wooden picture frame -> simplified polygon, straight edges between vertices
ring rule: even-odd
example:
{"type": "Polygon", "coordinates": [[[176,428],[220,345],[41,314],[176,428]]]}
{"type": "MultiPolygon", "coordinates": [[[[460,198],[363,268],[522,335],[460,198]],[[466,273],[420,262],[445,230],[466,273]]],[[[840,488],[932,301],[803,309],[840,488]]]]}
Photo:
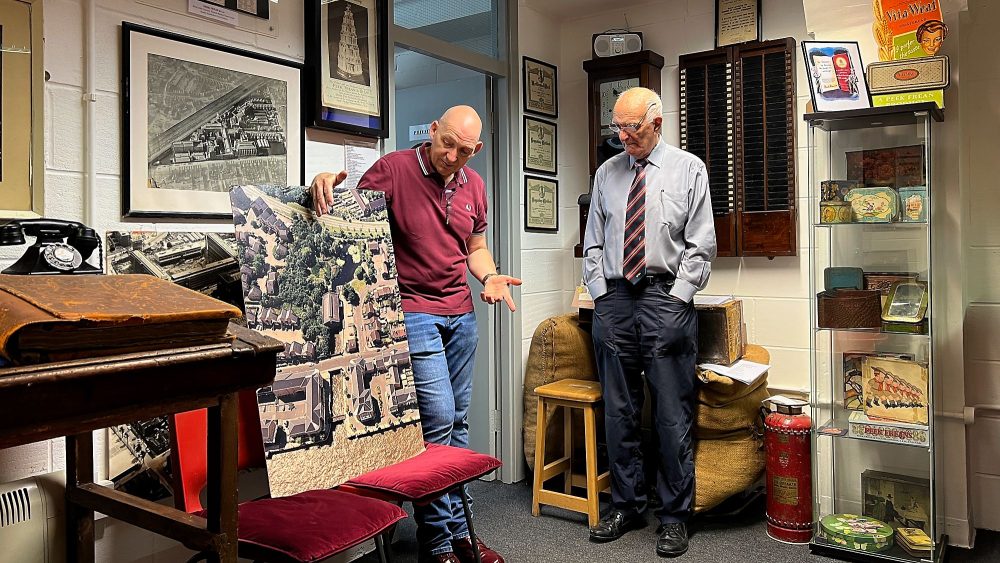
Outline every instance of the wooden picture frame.
{"type": "Polygon", "coordinates": [[[801,48],[814,112],[836,111],[872,108],[871,99],[864,73],[864,66],[858,42],[854,41],[801,41],[801,48]]]}
{"type": "Polygon", "coordinates": [[[127,217],[232,220],[232,210],[228,193],[231,186],[246,184],[301,185],[303,172],[303,130],[301,116],[301,66],[292,62],[134,24],[122,22],[122,216],[127,217]]]}
{"type": "Polygon", "coordinates": [[[539,60],[522,55],[522,86],[524,110],[554,118],[558,117],[558,84],[557,67],[539,60]]]}
{"type": "Polygon", "coordinates": [[[23,219],[40,217],[44,210],[43,192],[45,173],[45,124],[44,117],[45,99],[43,25],[43,0],[16,0],[4,3],[0,11],[0,26],[3,32],[0,36],[0,77],[0,113],[3,117],[0,127],[0,218],[23,219]]]}
{"type": "Polygon", "coordinates": [[[715,0],[715,48],[754,41],[759,41],[761,37],[762,7],[762,0],[715,0]]]}
{"type": "Polygon", "coordinates": [[[525,115],[523,119],[524,170],[538,173],[556,175],[558,171],[557,152],[557,127],[556,123],[525,115]]]}
{"type": "Polygon", "coordinates": [[[525,231],[558,233],[559,224],[558,180],[552,178],[524,175],[525,231]]]}
{"type": "Polygon", "coordinates": [[[306,52],[305,68],[307,103],[307,125],[314,127],[374,138],[388,138],[388,12],[386,0],[306,0],[304,25],[306,52]]]}

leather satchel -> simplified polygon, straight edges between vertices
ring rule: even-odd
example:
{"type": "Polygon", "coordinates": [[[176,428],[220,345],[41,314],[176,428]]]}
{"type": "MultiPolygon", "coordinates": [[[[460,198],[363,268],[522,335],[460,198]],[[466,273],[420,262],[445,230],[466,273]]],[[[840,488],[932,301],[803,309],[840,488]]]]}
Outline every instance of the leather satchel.
{"type": "Polygon", "coordinates": [[[875,290],[834,289],[822,292],[817,295],[818,319],[819,328],[843,329],[866,328],[881,328],[881,305],[880,292],[875,290]]]}

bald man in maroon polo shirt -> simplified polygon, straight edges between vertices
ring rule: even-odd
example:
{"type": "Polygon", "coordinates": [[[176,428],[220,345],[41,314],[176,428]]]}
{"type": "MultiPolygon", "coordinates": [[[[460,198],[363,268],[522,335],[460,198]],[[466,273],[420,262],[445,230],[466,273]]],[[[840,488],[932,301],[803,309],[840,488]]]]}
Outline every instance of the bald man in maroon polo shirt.
{"type": "MultiPolygon", "coordinates": [[[[385,193],[412,364],[424,439],[430,442],[468,448],[468,411],[471,400],[474,355],[478,338],[467,271],[483,284],[480,298],[491,305],[503,300],[512,312],[516,309],[509,286],[522,284],[519,279],[497,273],[485,236],[487,209],[486,186],[478,173],[464,165],[483,148],[480,139],[482,124],[478,114],[470,106],[454,106],[430,126],[430,142],[413,149],[399,150],[381,157],[362,177],[357,187],[385,193]]],[[[448,563],[473,563],[475,559],[459,494],[452,493],[424,506],[414,508],[421,562],[448,563]]],[[[347,177],[343,170],[339,174],[319,173],[310,188],[315,212],[321,215],[327,213],[333,202],[333,189],[347,177]]],[[[504,558],[478,540],[482,563],[503,563],[504,558]]]]}

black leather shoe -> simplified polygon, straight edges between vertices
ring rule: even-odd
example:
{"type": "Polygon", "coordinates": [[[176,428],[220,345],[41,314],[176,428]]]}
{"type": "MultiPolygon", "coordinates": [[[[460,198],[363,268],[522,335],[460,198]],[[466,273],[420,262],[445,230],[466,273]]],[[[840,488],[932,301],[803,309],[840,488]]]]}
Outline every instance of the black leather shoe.
{"type": "Polygon", "coordinates": [[[656,545],[656,554],[662,557],[675,557],[684,554],[688,548],[688,535],[685,523],[668,523],[660,526],[657,532],[659,536],[656,545]]]}
{"type": "Polygon", "coordinates": [[[590,541],[600,543],[613,541],[618,539],[624,535],[627,531],[644,528],[646,524],[645,515],[633,513],[627,513],[618,509],[612,509],[606,516],[602,518],[596,526],[590,530],[590,541]]]}

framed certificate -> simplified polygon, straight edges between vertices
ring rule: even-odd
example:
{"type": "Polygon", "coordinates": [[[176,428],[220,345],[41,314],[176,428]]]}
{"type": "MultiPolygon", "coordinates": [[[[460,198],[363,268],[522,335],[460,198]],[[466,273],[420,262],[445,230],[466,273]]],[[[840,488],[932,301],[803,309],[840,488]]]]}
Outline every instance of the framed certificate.
{"type": "Polygon", "coordinates": [[[525,184],[525,231],[558,232],[558,181],[554,179],[526,175],[524,180],[525,184]]]}
{"type": "Polygon", "coordinates": [[[522,57],[522,82],[524,110],[549,116],[554,118],[558,116],[557,71],[556,66],[528,57],[522,57]]]}
{"type": "Polygon", "coordinates": [[[761,18],[761,0],[716,0],[715,39],[716,48],[730,45],[760,40],[761,18]]]}
{"type": "Polygon", "coordinates": [[[557,127],[555,123],[528,116],[524,116],[524,170],[529,171],[550,174],[557,174],[557,127]]]}

